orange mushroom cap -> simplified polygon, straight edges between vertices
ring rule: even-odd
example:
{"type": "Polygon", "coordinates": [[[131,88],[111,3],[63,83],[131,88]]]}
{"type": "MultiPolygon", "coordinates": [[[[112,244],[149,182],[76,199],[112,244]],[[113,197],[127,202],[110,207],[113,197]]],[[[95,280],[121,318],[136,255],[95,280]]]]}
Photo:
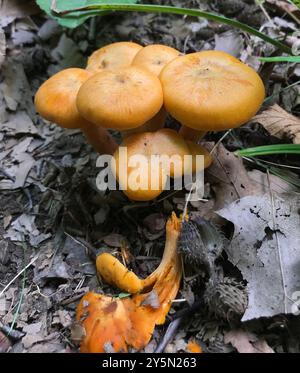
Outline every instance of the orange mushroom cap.
{"type": "Polygon", "coordinates": [[[83,84],[80,89],[77,96],[77,107],[80,113],[85,119],[89,121],[111,129],[125,130],[139,127],[155,116],[160,110],[163,104],[163,94],[161,84],[158,78],[146,70],[136,67],[130,67],[125,69],[110,71],[106,70],[94,75],[83,84]]]}
{"type": "Polygon", "coordinates": [[[265,89],[262,80],[254,70],[237,59],[226,53],[218,51],[204,51],[176,58],[164,68],[160,76],[164,93],[164,102],[166,110],[176,119],[185,126],[201,131],[218,131],[237,127],[245,123],[254,116],[261,106],[265,97],[265,89]]]}
{"type": "Polygon", "coordinates": [[[150,45],[145,47],[138,52],[133,61],[132,65],[141,67],[146,69],[151,72],[157,76],[159,76],[162,70],[166,65],[177,57],[182,54],[177,50],[168,46],[157,44],[153,44],[155,45],[150,45]]]}
{"type": "Polygon", "coordinates": [[[143,47],[137,43],[129,42],[119,42],[110,44],[101,48],[96,51],[89,57],[88,62],[86,69],[92,73],[96,73],[105,70],[111,70],[129,67],[136,55],[143,47]]]}
{"type": "Polygon", "coordinates": [[[85,120],[80,115],[77,109],[76,102],[76,98],[78,91],[81,86],[91,75],[88,71],[78,68],[70,68],[58,72],[41,85],[35,96],[35,105],[36,109],[43,118],[65,128],[79,128],[83,127],[85,120]]]}
{"type": "Polygon", "coordinates": [[[185,142],[181,136],[175,131],[170,129],[164,129],[154,132],[139,133],[126,137],[114,155],[116,169],[112,169],[120,185],[124,190],[124,194],[133,200],[140,201],[146,201],[154,199],[162,193],[165,188],[168,176],[174,178],[182,177],[185,172],[195,172],[200,170],[196,168],[196,164],[194,158],[197,154],[204,155],[204,168],[208,167],[211,163],[211,157],[209,153],[199,145],[185,142]],[[131,166],[129,163],[131,157],[137,155],[141,155],[146,158],[147,164],[144,168],[142,164],[131,166]],[[166,163],[162,160],[155,164],[156,169],[153,169],[153,165],[151,161],[155,155],[170,157],[170,162],[166,163]],[[185,155],[192,155],[193,164],[188,164],[188,170],[184,169],[185,164],[184,159],[185,155]],[[127,158],[125,161],[121,158],[120,151],[121,147],[125,147],[127,151],[127,158]]]}

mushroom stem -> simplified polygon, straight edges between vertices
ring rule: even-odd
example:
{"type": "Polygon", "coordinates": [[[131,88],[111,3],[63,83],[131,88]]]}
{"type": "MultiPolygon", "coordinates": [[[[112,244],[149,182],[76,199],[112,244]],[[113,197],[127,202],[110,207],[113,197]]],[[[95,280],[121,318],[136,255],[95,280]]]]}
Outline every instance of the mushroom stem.
{"type": "Polygon", "coordinates": [[[188,140],[196,142],[196,143],[204,137],[207,132],[206,132],[195,130],[186,126],[182,125],[181,129],[179,130],[179,134],[186,140],[188,140]]]}
{"type": "Polygon", "coordinates": [[[151,119],[148,121],[143,125],[142,126],[135,129],[130,130],[122,131],[122,138],[125,138],[131,135],[136,133],[151,132],[155,132],[163,128],[164,128],[167,113],[163,106],[160,111],[151,119]]]}
{"type": "Polygon", "coordinates": [[[149,342],[152,336],[155,326],[163,324],[179,289],[182,275],[181,259],[177,249],[179,236],[181,231],[181,221],[173,213],[166,226],[166,242],[164,254],[157,279],[149,293],[141,294],[136,294],[129,298],[120,299],[100,294],[89,292],[82,299],[77,307],[76,316],[77,322],[84,328],[83,338],[81,342],[81,352],[98,353],[107,351],[110,346],[116,352],[127,352],[129,348],[133,348],[138,351],[144,348],[149,342]],[[157,304],[152,306],[149,302],[150,295],[155,295],[157,299],[157,304]]]}
{"type": "Polygon", "coordinates": [[[163,257],[160,264],[155,271],[144,280],[140,279],[132,272],[127,269],[120,261],[110,254],[106,253],[99,255],[96,262],[97,270],[103,279],[108,283],[119,288],[120,290],[128,292],[132,294],[139,293],[151,290],[158,280],[164,281],[168,276],[170,269],[174,267],[174,262],[177,257],[176,251],[177,249],[177,242],[181,227],[181,223],[174,212],[169,220],[168,220],[166,228],[166,242],[163,257]]]}
{"type": "Polygon", "coordinates": [[[103,154],[108,154],[112,155],[116,150],[118,146],[117,142],[113,138],[111,134],[105,129],[99,126],[86,122],[84,126],[80,127],[87,140],[98,153],[103,154]]]}

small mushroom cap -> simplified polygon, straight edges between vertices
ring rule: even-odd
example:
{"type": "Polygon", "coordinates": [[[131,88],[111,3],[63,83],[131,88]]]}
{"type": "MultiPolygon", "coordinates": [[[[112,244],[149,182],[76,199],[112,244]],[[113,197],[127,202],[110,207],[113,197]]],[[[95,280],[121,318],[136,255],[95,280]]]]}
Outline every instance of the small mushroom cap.
{"type": "Polygon", "coordinates": [[[132,65],[142,67],[146,69],[151,72],[157,76],[159,76],[163,68],[170,62],[182,54],[177,50],[168,46],[157,44],[153,44],[155,45],[150,45],[145,47],[138,52],[133,61],[132,65]]]}
{"type": "Polygon", "coordinates": [[[163,129],[156,132],[152,132],[138,133],[125,138],[120,146],[114,154],[115,164],[116,168],[113,167],[113,171],[118,181],[124,192],[130,199],[138,201],[146,201],[154,199],[162,193],[165,188],[168,176],[175,178],[182,177],[184,172],[195,172],[201,170],[196,165],[195,159],[193,156],[193,163],[184,163],[184,157],[187,155],[204,155],[204,168],[208,167],[211,162],[211,157],[205,149],[198,145],[192,143],[186,143],[180,135],[176,131],[169,129],[163,129]],[[143,168],[142,163],[132,165],[129,163],[132,156],[143,155],[148,165],[143,168]],[[160,159],[162,160],[154,164],[151,163],[154,156],[166,156],[171,158],[160,159]],[[127,159],[122,158],[120,148],[126,148],[127,152],[127,159]],[[146,183],[141,187],[141,180],[146,183]],[[126,183],[128,184],[126,189],[126,183]]]}
{"type": "Polygon", "coordinates": [[[36,109],[43,118],[65,128],[79,128],[84,125],[85,121],[80,115],[77,109],[76,103],[76,99],[78,91],[81,86],[91,75],[88,71],[78,68],[70,68],[61,71],[54,75],[41,85],[35,96],[35,105],[36,109]]]}
{"type": "Polygon", "coordinates": [[[218,131],[238,127],[245,123],[255,115],[261,106],[265,97],[265,89],[262,80],[254,70],[227,53],[216,51],[204,51],[179,57],[168,64],[163,70],[160,76],[164,93],[164,102],[166,110],[176,119],[185,126],[201,131],[218,131]]]}
{"type": "Polygon", "coordinates": [[[129,42],[120,42],[116,43],[110,44],[101,48],[96,51],[89,57],[88,62],[86,69],[92,73],[96,73],[105,70],[111,70],[129,67],[136,55],[143,47],[137,43],[129,42]]]}
{"type": "Polygon", "coordinates": [[[186,140],[186,143],[189,149],[189,154],[193,156],[192,173],[200,172],[203,168],[198,165],[196,161],[196,155],[200,155],[204,156],[204,164],[203,162],[204,169],[208,168],[212,163],[213,159],[211,155],[205,148],[198,144],[192,141],[186,140]]]}
{"type": "Polygon", "coordinates": [[[146,70],[136,67],[130,67],[125,69],[110,71],[106,70],[94,75],[83,84],[80,89],[77,96],[77,106],[80,113],[85,119],[93,123],[98,124],[106,128],[121,130],[126,130],[139,127],[155,116],[161,110],[163,103],[163,94],[161,84],[158,78],[146,70]]]}

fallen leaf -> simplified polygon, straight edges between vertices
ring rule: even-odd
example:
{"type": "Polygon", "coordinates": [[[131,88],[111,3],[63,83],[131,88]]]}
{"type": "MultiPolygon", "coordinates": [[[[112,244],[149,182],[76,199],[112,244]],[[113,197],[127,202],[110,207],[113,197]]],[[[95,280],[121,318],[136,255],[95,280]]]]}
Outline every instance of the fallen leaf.
{"type": "Polygon", "coordinates": [[[24,18],[28,16],[36,14],[40,12],[39,8],[37,6],[33,0],[28,1],[10,0],[2,0],[0,6],[1,4],[1,11],[0,26],[4,27],[8,25],[16,19],[20,18],[24,18]]]}
{"type": "Polygon", "coordinates": [[[103,238],[104,243],[110,247],[119,248],[123,247],[127,242],[127,240],[123,235],[114,233],[111,233],[103,238]]]}
{"type": "Polygon", "coordinates": [[[25,111],[19,111],[17,112],[9,115],[6,122],[2,123],[2,125],[1,130],[11,132],[12,134],[29,133],[34,134],[38,134],[38,131],[31,119],[25,111]]]}
{"type": "Polygon", "coordinates": [[[3,63],[5,58],[6,52],[6,41],[5,34],[2,28],[0,26],[0,68],[3,63]]]}
{"type": "MultiPolygon", "coordinates": [[[[262,188],[262,190],[263,194],[268,193],[269,193],[270,189],[275,192],[280,193],[284,193],[299,192],[299,188],[287,182],[282,178],[275,175],[265,173],[258,170],[253,170],[248,172],[250,179],[259,184],[262,188]]],[[[290,175],[296,178],[297,176],[294,172],[289,172],[290,175]]]]}
{"type": "Polygon", "coordinates": [[[291,13],[296,12],[299,10],[296,6],[297,5],[292,4],[291,2],[279,0],[266,0],[267,3],[274,5],[278,8],[284,11],[285,12],[291,13]]]}
{"type": "Polygon", "coordinates": [[[252,122],[256,122],[264,126],[265,129],[272,135],[281,139],[286,138],[290,139],[296,144],[300,144],[300,119],[287,112],[279,106],[280,105],[275,104],[264,111],[260,114],[256,116],[252,119],[252,122]]]}
{"type": "Polygon", "coordinates": [[[274,192],[272,200],[269,195],[259,196],[249,196],[235,202],[217,213],[221,216],[235,224],[234,236],[229,246],[225,249],[228,255],[228,260],[238,268],[247,282],[247,289],[249,300],[248,307],[243,317],[242,321],[263,317],[270,317],[280,314],[293,314],[294,305],[294,294],[300,287],[299,256],[300,239],[299,228],[300,220],[299,211],[300,197],[296,195],[283,194],[277,197],[274,192]]]}
{"type": "MultiPolygon", "coordinates": [[[[236,157],[233,153],[229,151],[221,144],[219,144],[213,153],[214,162],[206,172],[206,179],[211,185],[211,187],[215,193],[214,205],[210,207],[208,213],[221,209],[236,200],[249,195],[257,195],[261,194],[261,187],[256,183],[251,180],[246,170],[241,158],[236,157]]],[[[206,143],[205,146],[210,151],[213,147],[213,143],[206,143]]]]}
{"type": "Polygon", "coordinates": [[[215,34],[215,50],[220,51],[222,51],[230,54],[235,57],[240,57],[243,47],[243,39],[239,32],[234,31],[230,30],[225,32],[221,34],[215,34]]]}
{"type": "Polygon", "coordinates": [[[239,329],[241,330],[233,330],[224,334],[224,341],[226,344],[230,343],[236,348],[239,353],[274,353],[274,350],[269,346],[265,340],[258,339],[255,335],[246,331],[239,329]]]}
{"type": "Polygon", "coordinates": [[[11,347],[11,343],[7,337],[0,331],[0,353],[6,353],[9,349],[11,347]]]}

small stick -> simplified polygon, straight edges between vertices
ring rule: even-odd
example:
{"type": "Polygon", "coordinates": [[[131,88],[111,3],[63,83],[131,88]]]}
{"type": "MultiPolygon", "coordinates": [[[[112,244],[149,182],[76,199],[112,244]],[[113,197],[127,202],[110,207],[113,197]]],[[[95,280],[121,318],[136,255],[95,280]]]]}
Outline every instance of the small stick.
{"type": "Polygon", "coordinates": [[[36,255],[20,272],[8,283],[0,293],[0,297],[1,297],[14,281],[29,267],[38,259],[39,255],[36,255]]]}

